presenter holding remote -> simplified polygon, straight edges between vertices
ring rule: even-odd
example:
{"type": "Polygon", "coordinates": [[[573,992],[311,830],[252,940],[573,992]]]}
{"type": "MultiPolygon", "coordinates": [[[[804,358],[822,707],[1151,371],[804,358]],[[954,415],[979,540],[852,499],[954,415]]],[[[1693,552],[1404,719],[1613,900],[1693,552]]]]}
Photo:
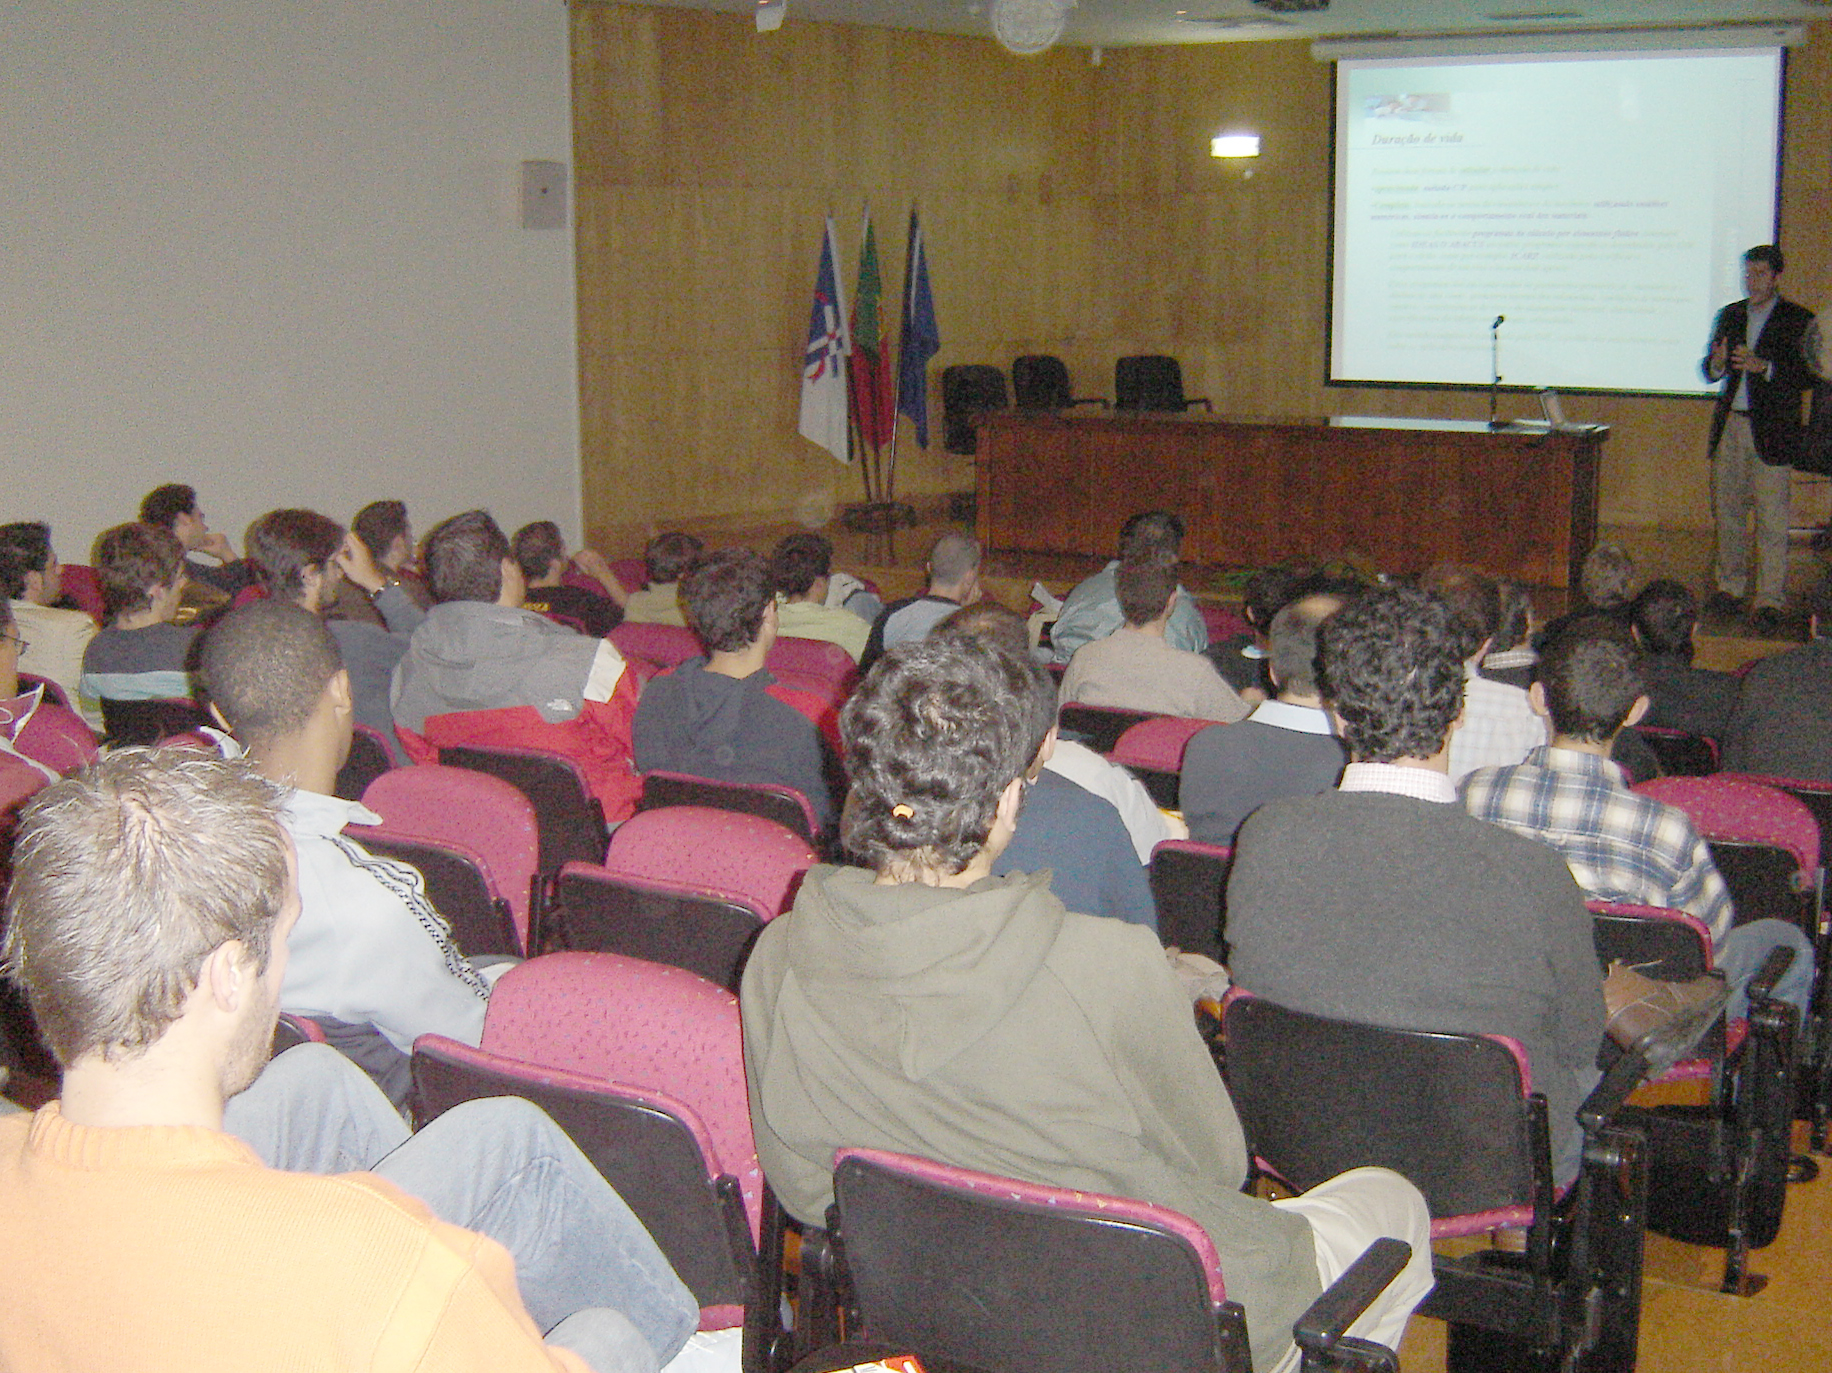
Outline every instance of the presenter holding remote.
{"type": "Polygon", "coordinates": [[[1758,628],[1779,628],[1784,599],[1789,521],[1791,465],[1800,447],[1802,396],[1813,386],[1819,358],[1819,328],[1813,313],[1778,294],[1785,260],[1779,247],[1761,244],[1743,254],[1746,297],[1723,308],[1716,317],[1702,371],[1708,380],[1722,382],[1710,429],[1712,500],[1716,530],[1716,593],[1707,604],[1716,611],[1737,610],[1746,596],[1758,628]],[[1749,522],[1753,507],[1756,556],[1752,589],[1749,522]]]}

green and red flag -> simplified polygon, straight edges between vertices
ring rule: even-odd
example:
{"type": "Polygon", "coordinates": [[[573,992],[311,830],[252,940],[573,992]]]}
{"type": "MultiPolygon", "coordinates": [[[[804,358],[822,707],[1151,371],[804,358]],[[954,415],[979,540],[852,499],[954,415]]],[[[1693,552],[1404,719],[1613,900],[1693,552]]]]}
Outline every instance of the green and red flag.
{"type": "Polygon", "coordinates": [[[852,352],[847,360],[854,418],[863,444],[876,451],[891,442],[895,409],[890,356],[881,328],[880,305],[882,283],[873,227],[868,209],[864,217],[858,276],[851,323],[852,352]]]}

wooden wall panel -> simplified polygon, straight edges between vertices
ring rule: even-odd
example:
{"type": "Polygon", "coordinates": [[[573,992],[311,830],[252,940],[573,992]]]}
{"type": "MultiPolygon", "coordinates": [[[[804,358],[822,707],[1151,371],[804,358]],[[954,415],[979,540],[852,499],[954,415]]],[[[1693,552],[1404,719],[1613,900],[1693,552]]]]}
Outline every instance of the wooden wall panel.
{"type": "MultiPolygon", "coordinates": [[[[951,361],[1007,363],[1018,352],[1053,351],[1068,361],[1079,394],[1110,394],[1115,356],[1161,350],[1182,358],[1189,392],[1211,397],[1219,413],[1477,418],[1487,414],[1482,393],[1325,386],[1331,72],[1300,41],[1109,50],[1098,68],[1081,49],[1016,60],[989,40],[789,21],[778,34],[757,35],[747,15],[576,2],[572,16],[584,486],[587,527],[697,516],[814,514],[860,496],[859,477],[796,435],[799,354],[825,210],[834,211],[847,293],[854,287],[860,210],[869,200],[876,220],[892,332],[909,202],[921,202],[944,348],[931,365],[931,449],[916,450],[905,426],[899,492],[918,496],[971,487],[971,463],[940,452],[939,373],[951,361]],[[1227,125],[1259,130],[1265,151],[1249,169],[1209,158],[1208,137],[1227,125]]],[[[1606,521],[1705,526],[1704,401],[1575,396],[1570,413],[1614,427],[1601,476],[1606,521]]],[[[1790,54],[1783,220],[1788,294],[1818,309],[1832,299],[1832,25],[1814,25],[1811,44],[1790,54]]]]}

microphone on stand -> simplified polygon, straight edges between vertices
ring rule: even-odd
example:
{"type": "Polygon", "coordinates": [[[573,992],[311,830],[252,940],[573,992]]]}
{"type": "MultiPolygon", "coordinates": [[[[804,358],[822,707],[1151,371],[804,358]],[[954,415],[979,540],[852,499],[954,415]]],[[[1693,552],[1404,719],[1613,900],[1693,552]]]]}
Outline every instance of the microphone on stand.
{"type": "Polygon", "coordinates": [[[1505,314],[1498,314],[1491,325],[1491,363],[1492,379],[1489,395],[1489,411],[1488,426],[1491,431],[1505,427],[1505,422],[1497,420],[1498,389],[1502,379],[1499,369],[1499,329],[1506,319],[1505,314]]]}

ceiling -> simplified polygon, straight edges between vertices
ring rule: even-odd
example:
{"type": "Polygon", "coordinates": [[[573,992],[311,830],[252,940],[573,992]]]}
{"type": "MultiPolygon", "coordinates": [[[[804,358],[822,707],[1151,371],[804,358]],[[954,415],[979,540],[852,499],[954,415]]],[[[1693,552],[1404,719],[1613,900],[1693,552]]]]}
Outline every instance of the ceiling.
{"type": "MultiPolygon", "coordinates": [[[[1508,32],[1608,28],[1647,28],[1832,19],[1832,0],[1326,0],[1327,8],[1315,13],[1274,13],[1248,0],[1077,0],[1061,42],[1086,47],[1353,36],[1508,32]]],[[[787,23],[806,20],[988,36],[987,0],[787,0],[787,23]]],[[[749,14],[756,0],[645,0],[649,3],[749,14]]]]}

